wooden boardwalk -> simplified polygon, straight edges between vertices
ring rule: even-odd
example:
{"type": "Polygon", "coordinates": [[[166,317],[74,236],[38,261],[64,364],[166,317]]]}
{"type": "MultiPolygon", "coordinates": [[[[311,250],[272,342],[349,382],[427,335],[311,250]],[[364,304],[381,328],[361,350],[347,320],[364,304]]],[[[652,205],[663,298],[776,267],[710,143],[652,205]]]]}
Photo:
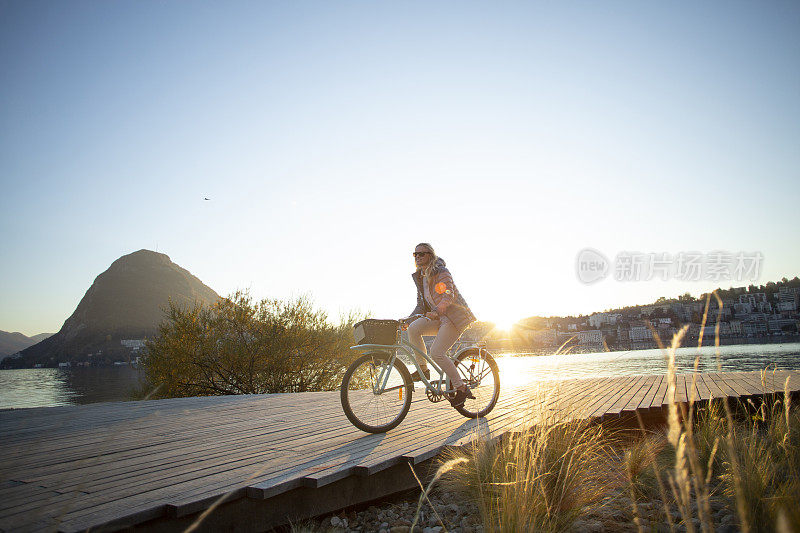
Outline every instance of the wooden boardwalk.
{"type": "MultiPolygon", "coordinates": [[[[220,520],[228,520],[223,508],[237,504],[235,515],[240,518],[243,512],[262,513],[266,508],[271,518],[236,526],[240,529],[263,529],[286,518],[297,495],[324,495],[344,506],[386,495],[392,468],[410,471],[405,463],[418,464],[437,456],[446,446],[460,446],[474,439],[499,436],[530,422],[532,410],[551,412],[568,408],[574,416],[608,419],[638,412],[653,415],[667,405],[667,379],[661,375],[540,382],[501,391],[501,400],[488,418],[476,421],[463,418],[445,403],[430,404],[418,385],[409,415],[399,427],[383,435],[368,435],[354,428],[343,415],[337,392],[191,398],[0,411],[0,529],[7,531],[76,531],[90,528],[115,529],[129,525],[156,530],[175,530],[186,525],[222,495],[228,494],[227,503],[219,507],[220,520]]],[[[680,402],[724,397],[743,398],[783,391],[787,376],[792,393],[800,392],[800,371],[769,372],[763,383],[761,373],[712,373],[677,376],[676,400],[680,402]]],[[[303,511],[309,515],[327,509],[312,506],[303,511]]]]}

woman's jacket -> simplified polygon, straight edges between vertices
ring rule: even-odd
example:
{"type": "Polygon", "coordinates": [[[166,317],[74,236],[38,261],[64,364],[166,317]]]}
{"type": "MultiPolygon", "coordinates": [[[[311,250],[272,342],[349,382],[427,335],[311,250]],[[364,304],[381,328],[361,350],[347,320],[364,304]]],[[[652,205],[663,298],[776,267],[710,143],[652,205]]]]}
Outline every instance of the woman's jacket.
{"type": "Polygon", "coordinates": [[[464,330],[476,319],[463,297],[454,284],[453,279],[442,258],[437,258],[429,279],[429,292],[435,304],[435,308],[431,308],[430,304],[424,299],[423,286],[424,279],[420,271],[414,272],[412,276],[417,288],[417,304],[412,314],[422,314],[435,310],[440,316],[444,316],[460,330],[464,330]]]}

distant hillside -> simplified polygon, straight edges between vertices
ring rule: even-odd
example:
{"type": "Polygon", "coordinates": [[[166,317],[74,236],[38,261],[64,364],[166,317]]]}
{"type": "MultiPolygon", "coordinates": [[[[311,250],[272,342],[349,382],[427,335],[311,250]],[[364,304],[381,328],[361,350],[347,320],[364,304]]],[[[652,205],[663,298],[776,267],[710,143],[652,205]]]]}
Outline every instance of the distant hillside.
{"type": "Polygon", "coordinates": [[[0,360],[4,357],[15,353],[39,342],[52,335],[52,333],[43,333],[30,337],[18,332],[9,333],[11,332],[0,331],[0,360]]]}
{"type": "Polygon", "coordinates": [[[140,339],[153,336],[164,317],[164,310],[170,300],[181,305],[192,306],[195,302],[210,305],[220,298],[216,293],[188,271],[171,261],[167,255],[147,250],[141,250],[119,258],[104,272],[97,277],[80,302],[74,312],[65,322],[59,332],[22,351],[20,365],[29,366],[38,362],[50,367],[61,361],[110,360],[128,352],[120,344],[121,339],[140,339]]]}

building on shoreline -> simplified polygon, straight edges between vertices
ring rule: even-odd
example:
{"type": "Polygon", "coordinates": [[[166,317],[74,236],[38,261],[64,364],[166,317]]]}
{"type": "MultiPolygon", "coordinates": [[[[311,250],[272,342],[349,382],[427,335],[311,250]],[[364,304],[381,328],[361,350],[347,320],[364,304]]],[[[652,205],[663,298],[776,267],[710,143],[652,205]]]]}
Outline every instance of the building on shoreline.
{"type": "Polygon", "coordinates": [[[605,349],[624,349],[657,346],[657,338],[667,345],[676,332],[686,327],[683,344],[696,343],[702,335],[704,343],[719,337],[721,343],[728,344],[765,340],[796,339],[800,333],[800,279],[796,278],[790,282],[786,280],[760,287],[751,286],[719,290],[719,301],[712,295],[703,295],[699,300],[687,295],[672,300],[660,299],[656,303],[594,313],[588,316],[568,317],[532,317],[520,322],[526,331],[522,337],[534,348],[558,348],[564,344],[601,347],[605,349]]]}

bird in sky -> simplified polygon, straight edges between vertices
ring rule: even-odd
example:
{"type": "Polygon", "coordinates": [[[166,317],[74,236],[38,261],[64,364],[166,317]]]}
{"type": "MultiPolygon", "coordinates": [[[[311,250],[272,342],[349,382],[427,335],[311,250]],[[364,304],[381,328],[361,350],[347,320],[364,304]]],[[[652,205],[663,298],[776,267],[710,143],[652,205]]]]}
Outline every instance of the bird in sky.
{"type": "Polygon", "coordinates": [[[205,197],[204,196],[204,200],[209,201],[210,199],[211,198],[205,197]]]}

